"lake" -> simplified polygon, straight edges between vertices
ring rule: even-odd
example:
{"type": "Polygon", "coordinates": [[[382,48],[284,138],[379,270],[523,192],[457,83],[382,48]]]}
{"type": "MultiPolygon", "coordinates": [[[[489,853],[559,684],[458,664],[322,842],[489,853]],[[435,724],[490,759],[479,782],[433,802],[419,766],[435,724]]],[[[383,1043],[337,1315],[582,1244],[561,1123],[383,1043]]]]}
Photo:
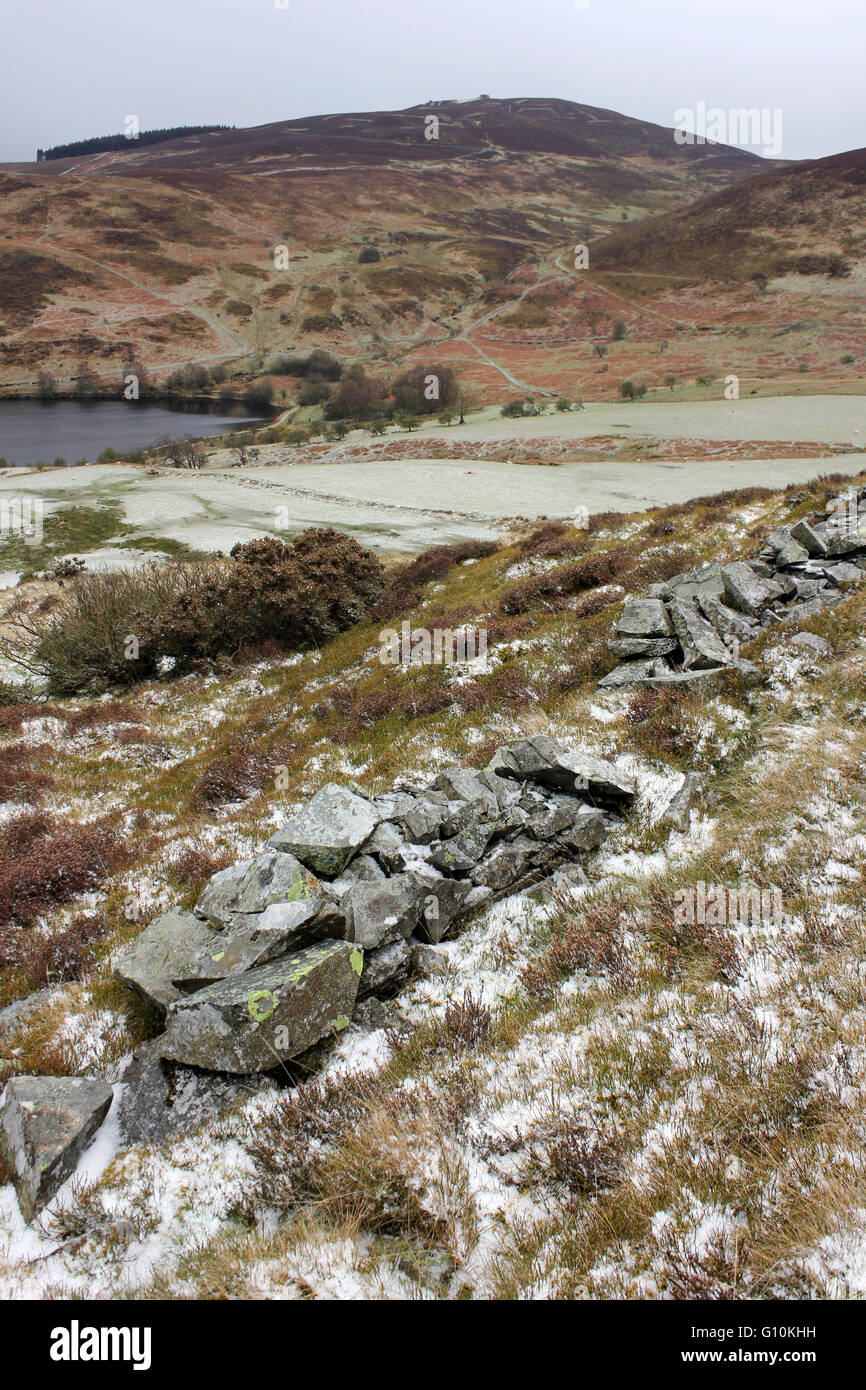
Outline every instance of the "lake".
{"type": "Polygon", "coordinates": [[[62,401],[4,400],[0,402],[0,457],[8,464],[32,464],[40,461],[51,464],[60,456],[70,464],[82,459],[93,462],[107,446],[121,452],[132,452],[152,445],[163,435],[201,437],[243,429],[254,423],[261,423],[261,417],[250,417],[239,404],[235,412],[208,411],[200,404],[187,410],[178,405],[116,401],[62,401]]]}

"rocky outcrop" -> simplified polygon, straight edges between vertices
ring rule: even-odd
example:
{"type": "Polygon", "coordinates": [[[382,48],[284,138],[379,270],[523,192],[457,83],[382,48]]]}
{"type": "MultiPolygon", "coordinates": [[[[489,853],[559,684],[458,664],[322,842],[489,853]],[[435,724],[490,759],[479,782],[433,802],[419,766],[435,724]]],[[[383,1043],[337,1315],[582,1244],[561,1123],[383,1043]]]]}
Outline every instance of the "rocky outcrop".
{"type": "Polygon", "coordinates": [[[613,653],[624,659],[599,682],[600,688],[616,690],[636,686],[711,686],[729,668],[755,681],[760,678],[757,668],[740,656],[740,649],[771,625],[801,622],[843,599],[847,588],[862,581],[866,567],[866,487],[832,499],[822,518],[778,528],[769,536],[758,557],[724,564],[708,564],[650,586],[647,596],[626,601],[610,646],[613,653]]]}

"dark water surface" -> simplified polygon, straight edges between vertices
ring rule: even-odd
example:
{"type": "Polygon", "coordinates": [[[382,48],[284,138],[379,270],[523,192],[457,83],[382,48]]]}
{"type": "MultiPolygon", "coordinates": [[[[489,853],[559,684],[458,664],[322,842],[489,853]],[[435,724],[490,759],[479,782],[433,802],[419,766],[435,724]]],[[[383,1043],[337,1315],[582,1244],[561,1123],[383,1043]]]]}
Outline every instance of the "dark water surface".
{"type": "Polygon", "coordinates": [[[40,461],[51,464],[60,456],[70,464],[82,459],[93,462],[105,448],[133,452],[153,444],[165,434],[175,438],[208,436],[242,429],[262,418],[248,416],[240,405],[234,414],[207,410],[202,406],[186,409],[178,406],[120,401],[58,401],[0,400],[0,457],[8,464],[32,464],[40,461]]]}

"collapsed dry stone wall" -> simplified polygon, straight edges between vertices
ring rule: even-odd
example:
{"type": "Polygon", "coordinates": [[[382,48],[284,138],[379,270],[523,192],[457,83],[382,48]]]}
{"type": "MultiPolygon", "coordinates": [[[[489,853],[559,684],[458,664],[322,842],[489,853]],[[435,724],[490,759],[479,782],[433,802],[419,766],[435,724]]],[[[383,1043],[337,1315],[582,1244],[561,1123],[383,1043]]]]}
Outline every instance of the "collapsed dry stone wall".
{"type": "MultiPolygon", "coordinates": [[[[580,859],[602,842],[610,826],[635,796],[634,782],[609,762],[541,735],[503,745],[483,772],[453,765],[425,788],[402,782],[387,794],[368,796],[358,787],[328,783],[288,819],[260,853],[215,874],[204,886],[192,912],[176,906],[153,919],[116,963],[115,975],[147,1003],[161,1031],[134,1054],[122,1075],[117,1117],[125,1143],[161,1142],[194,1129],[246,1093],[273,1085],[273,1071],[348,1026],[359,1006],[376,994],[393,991],[414,970],[432,968],[437,946],[460,921],[482,905],[558,873],[581,878],[580,859]]],[[[15,1077],[8,1082],[0,1106],[0,1143],[28,1216],[39,1210],[67,1177],[112,1101],[112,1088],[95,1078],[15,1077]]]]}
{"type": "Polygon", "coordinates": [[[650,586],[646,597],[631,599],[624,605],[610,649],[623,660],[598,683],[604,689],[705,684],[729,667],[757,680],[757,669],[740,655],[742,648],[772,624],[799,624],[843,599],[850,587],[862,582],[866,568],[866,486],[832,499],[821,517],[773,530],[757,557],[727,564],[708,564],[650,586]]]}

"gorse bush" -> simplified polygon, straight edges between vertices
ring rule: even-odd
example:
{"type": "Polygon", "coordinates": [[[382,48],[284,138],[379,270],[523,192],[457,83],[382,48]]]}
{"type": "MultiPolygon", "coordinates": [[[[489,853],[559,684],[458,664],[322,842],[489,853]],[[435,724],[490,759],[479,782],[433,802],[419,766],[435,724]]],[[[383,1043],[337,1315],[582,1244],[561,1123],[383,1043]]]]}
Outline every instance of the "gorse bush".
{"type": "Polygon", "coordinates": [[[46,679],[51,693],[96,692],[169,673],[180,674],[220,655],[236,655],[245,647],[272,639],[284,650],[321,644],[365,617],[384,592],[384,570],[375,555],[341,532],[325,529],[304,531],[291,545],[270,537],[234,546],[229,558],[215,557],[200,561],[147,566],[131,573],[83,574],[66,590],[62,603],[49,615],[29,614],[21,608],[11,617],[22,646],[30,640],[29,664],[46,679]]]}

